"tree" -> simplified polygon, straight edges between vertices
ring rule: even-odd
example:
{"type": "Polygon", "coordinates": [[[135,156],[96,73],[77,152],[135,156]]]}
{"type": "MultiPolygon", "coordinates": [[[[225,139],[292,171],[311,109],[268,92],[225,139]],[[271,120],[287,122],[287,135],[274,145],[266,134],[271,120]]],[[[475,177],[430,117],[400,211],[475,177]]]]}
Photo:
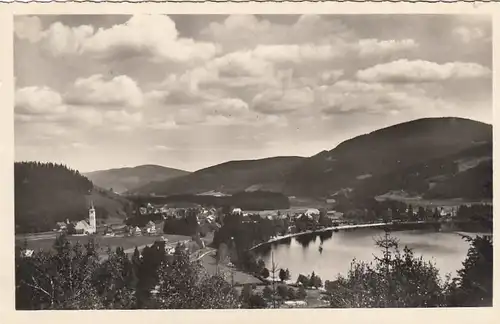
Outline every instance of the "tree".
{"type": "Polygon", "coordinates": [[[287,279],[287,275],[285,270],[284,269],[280,269],[279,273],[279,277],[281,282],[285,281],[287,279]]]}
{"type": "Polygon", "coordinates": [[[73,246],[66,240],[65,236],[59,236],[54,245],[55,253],[41,251],[34,254],[30,257],[24,257],[16,260],[16,309],[100,309],[104,307],[104,302],[93,282],[94,276],[99,266],[99,261],[94,242],[90,241],[84,245],[77,243],[73,246]]]}
{"type": "Polygon", "coordinates": [[[297,293],[297,297],[298,299],[302,299],[302,300],[306,298],[307,297],[307,293],[304,287],[305,286],[300,286],[297,293]]]}
{"type": "Polygon", "coordinates": [[[279,286],[278,284],[277,291],[278,295],[284,300],[286,300],[288,295],[288,289],[286,285],[284,285],[280,284],[279,286]]]}
{"type": "Polygon", "coordinates": [[[446,305],[444,291],[445,283],[442,283],[439,273],[435,266],[429,262],[425,262],[422,258],[415,257],[412,251],[406,247],[401,252],[396,241],[388,233],[375,243],[382,249],[382,257],[375,257],[374,265],[363,262],[353,261],[347,276],[339,276],[335,282],[329,284],[328,294],[331,307],[436,307],[446,305]]]}
{"type": "Polygon", "coordinates": [[[309,286],[313,287],[318,288],[322,286],[322,281],[320,277],[318,276],[313,272],[312,271],[311,277],[309,279],[309,286]]]}
{"type": "Polygon", "coordinates": [[[291,276],[289,269],[287,268],[285,272],[285,280],[290,280],[291,276]]]}
{"type": "Polygon", "coordinates": [[[74,226],[74,224],[70,222],[70,223],[66,225],[67,227],[66,226],[66,231],[68,235],[72,235],[76,234],[75,224],[74,226]]]}
{"type": "Polygon", "coordinates": [[[448,298],[450,306],[456,306],[473,307],[481,306],[483,307],[492,305],[493,287],[493,249],[492,238],[485,236],[478,236],[474,238],[467,236],[463,236],[471,245],[468,251],[467,256],[463,264],[463,268],[458,271],[458,277],[454,279],[449,288],[448,298]]]}
{"type": "Polygon", "coordinates": [[[272,298],[272,291],[270,287],[269,286],[265,286],[263,290],[263,297],[268,300],[272,298]]]}
{"type": "Polygon", "coordinates": [[[270,274],[269,270],[266,268],[264,268],[261,273],[262,277],[264,278],[268,278],[270,274]]]}
{"type": "Polygon", "coordinates": [[[410,203],[408,206],[407,215],[407,219],[411,221],[412,220],[414,219],[413,208],[413,207],[410,203]]]}
{"type": "Polygon", "coordinates": [[[248,308],[257,309],[266,308],[267,306],[267,304],[262,295],[258,294],[252,294],[249,300],[248,306],[250,307],[248,308]]]}
{"type": "Polygon", "coordinates": [[[243,303],[248,303],[253,293],[252,288],[253,287],[249,284],[245,284],[242,289],[240,298],[243,303]]]}
{"type": "Polygon", "coordinates": [[[308,287],[309,285],[309,278],[306,278],[308,277],[302,274],[299,274],[299,275],[296,282],[304,287],[308,287]]]}

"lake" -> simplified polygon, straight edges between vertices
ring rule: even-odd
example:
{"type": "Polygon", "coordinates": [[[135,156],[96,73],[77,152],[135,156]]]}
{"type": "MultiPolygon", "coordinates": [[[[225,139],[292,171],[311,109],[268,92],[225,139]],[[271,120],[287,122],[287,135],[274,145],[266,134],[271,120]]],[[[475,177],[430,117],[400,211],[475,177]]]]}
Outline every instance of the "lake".
{"type": "MultiPolygon", "coordinates": [[[[308,234],[289,239],[260,248],[257,252],[266,263],[266,267],[271,268],[271,251],[273,252],[275,264],[280,268],[288,268],[291,274],[291,280],[295,281],[299,274],[310,275],[313,271],[321,277],[323,281],[328,280],[334,280],[338,274],[347,274],[352,259],[369,262],[374,260],[374,255],[381,255],[380,249],[375,246],[374,239],[384,236],[384,231],[377,229],[358,229],[348,231],[328,232],[317,234],[308,234]],[[320,246],[324,247],[322,252],[318,251],[320,246]]],[[[421,256],[426,260],[433,262],[440,271],[442,278],[448,273],[455,274],[462,266],[462,262],[466,257],[469,245],[458,233],[450,232],[440,232],[425,230],[415,230],[413,231],[400,231],[392,232],[391,236],[396,237],[399,241],[401,252],[405,245],[412,249],[416,256],[421,256]]]]}

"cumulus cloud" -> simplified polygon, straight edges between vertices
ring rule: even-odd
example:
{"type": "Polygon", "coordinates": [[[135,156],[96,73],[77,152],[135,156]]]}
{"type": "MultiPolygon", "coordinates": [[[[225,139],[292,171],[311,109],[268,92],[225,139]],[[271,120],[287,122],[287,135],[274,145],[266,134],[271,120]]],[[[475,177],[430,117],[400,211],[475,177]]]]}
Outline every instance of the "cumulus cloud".
{"type": "Polygon", "coordinates": [[[117,76],[111,79],[107,79],[102,75],[94,75],[87,78],[80,78],[76,80],[65,96],[65,101],[69,104],[75,105],[102,106],[118,109],[125,107],[137,108],[142,106],[144,101],[143,94],[136,82],[127,76],[117,76]]]}
{"type": "MultiPolygon", "coordinates": [[[[251,15],[172,17],[160,15],[130,17],[80,17],[70,25],[53,17],[16,16],[15,23],[16,47],[16,141],[23,145],[33,143],[38,135],[47,139],[44,143],[61,143],[56,138],[63,137],[68,149],[75,143],[91,143],[94,136],[112,139],[117,131],[134,131],[134,138],[147,141],[153,136],[194,134],[182,139],[187,143],[216,139],[252,149],[271,139],[279,143],[295,140],[311,154],[319,146],[328,148],[330,143],[314,144],[315,136],[340,139],[341,131],[364,127],[388,118],[392,121],[429,116],[483,114],[491,105],[490,90],[491,73],[490,28],[482,21],[427,18],[415,15],[408,25],[416,21],[424,25],[430,21],[443,27],[434,36],[419,28],[402,27],[393,32],[394,21],[406,21],[404,17],[365,17],[350,15],[255,16],[251,15]],[[306,124],[315,125],[297,137],[297,129],[306,124]],[[238,130],[234,137],[227,138],[228,127],[238,130]],[[257,134],[262,137],[252,142],[247,137],[257,134]],[[208,130],[211,138],[197,135],[208,130]]],[[[170,150],[170,143],[156,146],[135,148],[157,152],[170,150]]],[[[282,154],[296,154],[295,148],[290,151],[284,150],[282,154]]],[[[180,153],[176,149],[169,152],[169,156],[180,153]]]]}
{"type": "Polygon", "coordinates": [[[419,46],[417,42],[413,39],[391,40],[365,39],[361,39],[360,41],[353,45],[353,51],[357,53],[360,57],[366,57],[374,55],[385,55],[397,52],[401,52],[413,50],[419,46]]]}
{"type": "Polygon", "coordinates": [[[16,113],[25,114],[60,114],[66,112],[67,108],[63,103],[61,95],[57,92],[47,87],[43,87],[31,86],[17,89],[15,95],[15,109],[16,113]]]}
{"type": "Polygon", "coordinates": [[[40,31],[39,20],[27,20],[28,18],[20,19],[16,31],[17,37],[28,39],[32,42],[42,42],[42,46],[55,56],[87,54],[97,58],[106,59],[115,59],[138,56],[148,58],[157,63],[168,61],[179,62],[202,61],[212,58],[216,54],[218,49],[213,43],[203,42],[198,42],[192,39],[180,37],[175,25],[171,18],[165,15],[137,15],[130,18],[126,23],[106,28],[95,29],[91,26],[84,25],[75,27],[70,27],[56,21],[45,30],[40,31]]]}
{"type": "Polygon", "coordinates": [[[82,53],[86,42],[91,38],[94,32],[94,27],[85,25],[76,27],[68,27],[59,22],[55,22],[46,30],[42,32],[41,40],[42,42],[42,48],[49,52],[54,56],[58,57],[58,56],[78,54],[82,53]]]}
{"type": "Polygon", "coordinates": [[[31,42],[37,42],[41,39],[42,35],[42,26],[40,18],[36,16],[14,16],[14,32],[17,38],[30,41],[31,42]]]}
{"type": "Polygon", "coordinates": [[[475,63],[453,62],[442,64],[421,60],[411,61],[404,59],[387,63],[379,64],[369,68],[357,72],[356,75],[359,80],[370,82],[429,82],[453,79],[463,79],[484,77],[490,75],[491,70],[479,64],[475,63]]]}
{"type": "Polygon", "coordinates": [[[454,37],[460,41],[467,44],[478,40],[485,39],[486,35],[485,31],[482,28],[478,27],[474,27],[460,26],[455,28],[454,28],[452,32],[454,37]]]}
{"type": "Polygon", "coordinates": [[[344,75],[344,71],[342,70],[336,69],[334,70],[329,70],[320,72],[320,80],[324,83],[328,83],[337,81],[340,78],[344,75]]]}
{"type": "Polygon", "coordinates": [[[426,115],[431,116],[437,114],[446,114],[452,111],[453,105],[450,103],[440,98],[432,98],[422,94],[417,91],[413,92],[400,89],[393,89],[377,90],[373,89],[373,91],[347,92],[329,92],[322,98],[325,106],[322,108],[322,112],[327,115],[358,114],[371,114],[394,115],[403,113],[409,116],[416,114],[422,114],[424,110],[426,115]]]}
{"type": "Polygon", "coordinates": [[[253,100],[252,107],[257,111],[266,114],[279,114],[288,113],[302,109],[311,108],[311,105],[314,103],[315,97],[313,90],[307,87],[304,88],[292,89],[271,89],[258,94],[253,100]]]}
{"type": "Polygon", "coordinates": [[[330,40],[346,38],[350,35],[350,31],[340,20],[329,17],[327,18],[317,15],[303,15],[298,18],[294,24],[290,25],[271,22],[265,18],[259,18],[253,15],[230,15],[222,22],[215,22],[210,24],[200,32],[201,37],[210,41],[220,43],[225,51],[233,51],[236,49],[252,49],[258,45],[267,44],[296,44],[309,43],[314,39],[330,40]]]}

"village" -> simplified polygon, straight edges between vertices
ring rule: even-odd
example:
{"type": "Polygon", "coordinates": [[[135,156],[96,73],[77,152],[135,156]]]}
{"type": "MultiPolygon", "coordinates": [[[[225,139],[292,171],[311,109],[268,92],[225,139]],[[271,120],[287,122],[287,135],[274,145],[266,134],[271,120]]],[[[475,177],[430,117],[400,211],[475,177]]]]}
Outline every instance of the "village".
{"type": "MultiPolygon", "coordinates": [[[[166,255],[172,256],[179,247],[190,256],[190,261],[200,261],[206,271],[212,275],[225,272],[226,278],[240,294],[249,293],[264,296],[269,295],[270,286],[275,290],[272,301],[267,299],[268,307],[274,307],[270,303],[278,303],[283,308],[324,307],[328,304],[324,299],[327,289],[328,281],[322,283],[319,277],[299,275],[300,280],[292,281],[280,271],[279,275],[270,270],[266,276],[261,275],[262,270],[256,272],[241,268],[230,257],[220,258],[220,248],[214,245],[215,237],[229,219],[237,219],[244,228],[253,226],[269,228],[266,241],[256,241],[250,251],[270,243],[309,233],[313,234],[331,230],[335,232],[344,229],[403,222],[446,221],[455,218],[459,208],[455,206],[444,206],[432,209],[417,208],[407,205],[400,204],[401,210],[388,210],[374,218],[369,211],[359,212],[355,215],[351,212],[345,213],[332,209],[295,207],[287,209],[256,211],[243,210],[237,207],[219,208],[188,203],[146,204],[137,207],[136,213],[128,218],[121,224],[97,224],[99,217],[91,200],[88,211],[88,218],[77,221],[58,222],[53,230],[55,234],[65,234],[69,237],[76,240],[93,237],[99,240],[104,247],[121,246],[126,254],[131,255],[137,249],[141,250],[148,246],[164,247],[166,255]],[[186,224],[180,227],[175,224],[186,224]]],[[[28,257],[33,254],[32,248],[22,252],[28,257]]],[[[101,261],[106,260],[107,256],[102,249],[101,261]]]]}

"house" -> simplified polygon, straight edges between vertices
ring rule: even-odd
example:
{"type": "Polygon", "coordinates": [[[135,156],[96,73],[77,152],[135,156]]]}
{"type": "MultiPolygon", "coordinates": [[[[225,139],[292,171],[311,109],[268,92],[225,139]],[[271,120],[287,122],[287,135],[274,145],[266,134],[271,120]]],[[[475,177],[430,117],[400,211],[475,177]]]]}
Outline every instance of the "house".
{"type": "Polygon", "coordinates": [[[134,235],[138,235],[138,236],[142,235],[142,232],[140,228],[139,227],[135,227],[135,229],[133,229],[132,234],[134,235]]]}
{"type": "Polygon", "coordinates": [[[154,222],[150,221],[146,224],[145,231],[148,235],[156,234],[156,224],[154,222]]]}
{"type": "Polygon", "coordinates": [[[35,251],[30,249],[26,249],[21,251],[21,256],[24,257],[32,257],[34,252],[35,251]]]}
{"type": "Polygon", "coordinates": [[[318,220],[320,215],[320,211],[317,209],[308,209],[305,213],[306,216],[311,217],[315,220],[317,221],[318,220]]]}
{"type": "Polygon", "coordinates": [[[92,231],[91,227],[88,222],[84,220],[79,220],[74,226],[75,232],[78,234],[87,234],[91,232],[92,231]]]}
{"type": "Polygon", "coordinates": [[[343,219],[343,214],[344,213],[333,210],[329,210],[331,211],[327,211],[327,218],[328,218],[333,221],[339,221],[343,219]]]}

